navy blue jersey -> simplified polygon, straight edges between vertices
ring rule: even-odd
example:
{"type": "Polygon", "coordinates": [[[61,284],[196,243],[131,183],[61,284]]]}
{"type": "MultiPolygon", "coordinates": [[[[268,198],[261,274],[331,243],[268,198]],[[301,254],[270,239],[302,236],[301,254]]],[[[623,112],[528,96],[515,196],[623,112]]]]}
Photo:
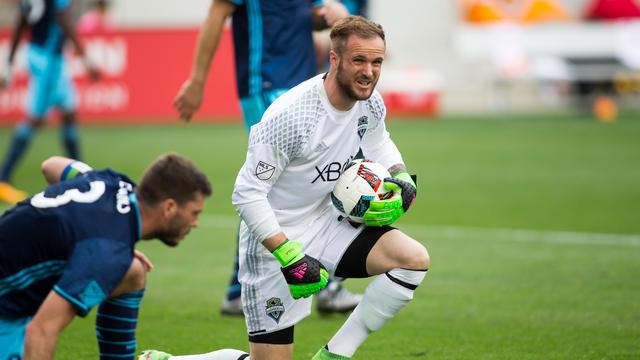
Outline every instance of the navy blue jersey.
{"type": "Polygon", "coordinates": [[[30,28],[31,34],[30,43],[38,46],[52,53],[60,54],[62,51],[64,40],[62,29],[58,23],[56,17],[56,13],[66,10],[70,7],[70,0],[21,0],[20,7],[22,15],[26,18],[30,28]]]}
{"type": "Polygon", "coordinates": [[[322,0],[228,0],[237,6],[232,18],[232,22],[238,92],[240,97],[254,96],[273,89],[289,89],[310,78],[317,73],[316,59],[312,36],[312,24],[311,7],[321,5],[322,0]]]}
{"type": "Polygon", "coordinates": [[[133,191],[135,184],[124,175],[109,169],[98,171],[91,171],[81,176],[52,185],[42,192],[20,203],[0,217],[0,317],[16,318],[34,315],[42,302],[52,289],[73,304],[80,316],[86,315],[90,309],[104,300],[122,279],[132,262],[134,245],[140,237],[140,227],[139,212],[133,191]]]}

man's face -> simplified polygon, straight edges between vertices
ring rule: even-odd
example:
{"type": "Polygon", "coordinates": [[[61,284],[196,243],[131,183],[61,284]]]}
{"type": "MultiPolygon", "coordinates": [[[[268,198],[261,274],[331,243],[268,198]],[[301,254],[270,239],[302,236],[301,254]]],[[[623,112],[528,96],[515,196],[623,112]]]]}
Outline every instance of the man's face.
{"type": "Polygon", "coordinates": [[[155,236],[168,246],[177,246],[180,241],[194,228],[198,226],[199,216],[202,211],[204,204],[204,197],[201,193],[197,193],[194,199],[182,205],[175,204],[175,209],[169,212],[165,228],[157,233],[155,236]]]}
{"type": "Polygon", "coordinates": [[[339,87],[344,95],[355,101],[368,99],[371,95],[379,78],[384,57],[385,49],[384,41],[377,36],[372,38],[367,39],[361,38],[356,35],[351,35],[347,40],[343,54],[337,60],[337,71],[336,76],[339,87]]]}

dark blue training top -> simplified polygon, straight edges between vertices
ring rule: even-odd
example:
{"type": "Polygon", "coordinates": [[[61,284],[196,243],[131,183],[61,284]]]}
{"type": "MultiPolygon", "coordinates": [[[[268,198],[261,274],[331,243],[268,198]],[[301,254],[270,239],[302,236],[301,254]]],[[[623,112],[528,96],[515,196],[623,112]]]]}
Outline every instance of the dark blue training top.
{"type": "Polygon", "coordinates": [[[17,318],[34,315],[42,302],[52,289],[73,304],[80,316],[86,315],[92,307],[102,302],[115,288],[131,265],[134,245],[140,238],[140,217],[133,189],[136,184],[122,174],[108,170],[92,171],[78,177],[52,185],[40,193],[20,203],[0,217],[0,317],[17,318]]]}
{"type": "Polygon", "coordinates": [[[56,18],[56,13],[69,9],[71,0],[42,0],[38,1],[30,0],[20,0],[20,6],[21,14],[26,18],[30,28],[31,34],[30,43],[38,46],[50,52],[59,54],[62,52],[64,40],[62,29],[59,25],[56,18]]]}
{"type": "Polygon", "coordinates": [[[289,89],[314,76],[317,72],[316,56],[313,44],[311,7],[321,5],[323,0],[228,0],[237,6],[232,18],[232,22],[237,82],[239,97],[256,96],[273,89],[289,89]]]}

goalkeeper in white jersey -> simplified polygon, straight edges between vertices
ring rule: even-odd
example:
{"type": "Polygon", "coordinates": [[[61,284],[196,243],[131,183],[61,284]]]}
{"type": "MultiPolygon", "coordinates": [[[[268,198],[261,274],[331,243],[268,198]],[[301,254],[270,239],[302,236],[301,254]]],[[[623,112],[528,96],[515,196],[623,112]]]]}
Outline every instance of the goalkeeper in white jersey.
{"type": "MultiPolygon", "coordinates": [[[[409,209],[416,195],[416,184],[407,172],[400,153],[387,132],[384,122],[386,110],[381,96],[375,89],[385,55],[385,35],[380,25],[358,16],[339,21],[331,31],[330,72],[307,80],[278,98],[267,110],[259,124],[252,126],[246,161],[238,174],[232,200],[242,219],[240,235],[240,276],[243,306],[249,337],[251,359],[291,359],[293,355],[294,326],[311,312],[312,296],[326,285],[328,274],[349,278],[373,277],[361,301],[335,336],[319,350],[313,359],[349,359],[371,332],[378,330],[412,299],[414,291],[424,278],[429,264],[429,256],[423,245],[390,225],[409,209]],[[360,151],[367,158],[378,162],[388,168],[393,177],[385,179],[385,186],[394,191],[392,199],[373,201],[365,216],[365,226],[355,226],[340,216],[330,201],[330,192],[341,171],[360,151]]],[[[223,350],[188,359],[243,359],[248,355],[236,350],[223,350]]],[[[160,352],[150,351],[145,359],[181,359],[160,352]]]]}

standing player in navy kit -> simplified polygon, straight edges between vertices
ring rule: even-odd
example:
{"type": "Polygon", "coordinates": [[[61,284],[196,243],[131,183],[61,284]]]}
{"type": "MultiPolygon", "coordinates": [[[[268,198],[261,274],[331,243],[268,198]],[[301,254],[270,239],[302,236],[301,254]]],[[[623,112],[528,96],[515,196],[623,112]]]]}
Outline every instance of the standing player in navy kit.
{"type": "Polygon", "coordinates": [[[27,53],[27,59],[30,76],[28,103],[26,110],[26,119],[17,125],[0,171],[0,201],[13,204],[26,198],[27,194],[13,187],[10,183],[12,172],[28,147],[37,130],[42,126],[51,108],[59,108],[61,115],[61,138],[68,156],[79,160],[78,132],[77,128],[75,90],[67,69],[63,52],[67,39],[73,44],[78,55],[82,58],[91,78],[96,80],[98,73],[85,56],[84,48],[76,35],[72,21],[71,0],[20,0],[20,9],[11,41],[10,50],[4,74],[0,74],[0,89],[9,84],[11,69],[21,35],[27,30],[31,33],[27,53]]]}
{"type": "Polygon", "coordinates": [[[145,289],[146,271],[151,269],[151,263],[133,247],[138,240],[156,238],[170,246],[176,246],[196,225],[205,200],[212,192],[207,177],[188,160],[175,154],[168,154],[159,158],[148,168],[138,186],[126,176],[110,169],[94,171],[87,165],[67,158],[53,157],[43,162],[42,171],[51,186],[7,211],[0,219],[0,360],[39,359],[52,359],[58,334],[78,315],[83,317],[98,304],[96,327],[101,359],[134,359],[136,346],[135,333],[139,306],[145,289]]]}
{"type": "MultiPolygon", "coordinates": [[[[190,76],[183,84],[174,101],[174,106],[183,120],[190,120],[201,104],[205,84],[212,59],[217,49],[227,17],[232,17],[232,24],[238,94],[243,114],[245,129],[248,133],[251,127],[259,122],[268,106],[284,92],[317,74],[316,58],[312,35],[313,30],[323,30],[349,14],[342,4],[334,2],[326,4],[321,0],[212,0],[207,18],[200,31],[190,76]]],[[[318,310],[325,312],[343,312],[351,310],[358,304],[361,296],[350,293],[335,282],[318,297],[318,310]]],[[[240,284],[238,280],[238,262],[237,255],[233,273],[220,313],[228,315],[242,315],[240,284]]]]}

